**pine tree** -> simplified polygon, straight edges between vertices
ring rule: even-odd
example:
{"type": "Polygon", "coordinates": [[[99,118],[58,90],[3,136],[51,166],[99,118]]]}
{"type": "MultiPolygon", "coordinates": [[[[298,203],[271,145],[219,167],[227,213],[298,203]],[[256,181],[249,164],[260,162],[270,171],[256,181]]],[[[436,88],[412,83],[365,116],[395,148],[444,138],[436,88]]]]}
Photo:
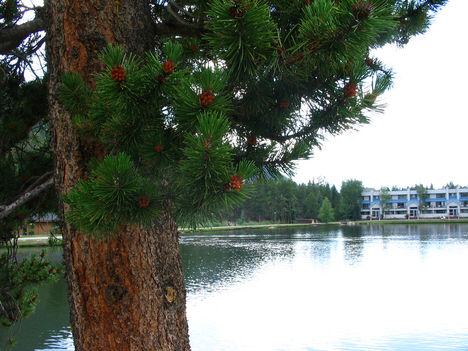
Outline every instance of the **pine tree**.
{"type": "Polygon", "coordinates": [[[333,221],[335,217],[334,216],[334,212],[331,203],[328,199],[329,198],[325,198],[323,201],[319,211],[318,217],[320,221],[327,223],[333,221]]]}
{"type": "Polygon", "coordinates": [[[313,189],[311,190],[307,196],[305,200],[305,205],[306,211],[305,218],[312,219],[316,219],[318,216],[319,208],[319,204],[318,200],[317,195],[313,189]]]}
{"type": "MultiPolygon", "coordinates": [[[[185,296],[178,244],[177,225],[197,225],[213,218],[221,209],[238,204],[249,194],[249,181],[256,176],[266,178],[292,173],[295,160],[309,157],[326,132],[336,134],[368,121],[369,112],[379,109],[376,100],[391,84],[391,70],[371,54],[371,49],[393,42],[404,44],[411,36],[426,30],[429,16],[447,1],[354,0],[273,1],[255,0],[171,1],[110,1],[70,3],[64,0],[49,1],[47,10],[35,9],[36,16],[27,26],[16,24],[21,14],[16,0],[5,0],[0,5],[0,53],[15,60],[6,62],[8,76],[26,62],[15,49],[36,52],[44,40],[30,35],[46,28],[49,113],[54,155],[54,182],[61,201],[58,210],[68,220],[64,227],[64,251],[70,295],[72,329],[76,351],[100,349],[189,350],[185,305],[185,296]]],[[[5,218],[4,232],[12,233],[11,224],[20,225],[23,218],[16,216],[15,197],[25,199],[22,185],[16,182],[10,195],[2,199],[1,218],[5,218]]],[[[20,119],[16,113],[11,123],[2,117],[0,131],[13,135],[20,119]]],[[[49,182],[44,169],[42,174],[30,180],[34,189],[49,182]]],[[[18,157],[15,170],[26,162],[18,157]]],[[[16,144],[1,152],[7,155],[16,144]]]]}

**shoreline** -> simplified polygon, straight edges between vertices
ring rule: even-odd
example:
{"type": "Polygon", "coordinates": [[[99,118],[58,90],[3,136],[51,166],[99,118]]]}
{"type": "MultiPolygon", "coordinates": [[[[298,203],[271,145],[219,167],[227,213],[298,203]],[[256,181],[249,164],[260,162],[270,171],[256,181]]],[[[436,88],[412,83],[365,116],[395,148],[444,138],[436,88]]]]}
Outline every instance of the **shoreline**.
{"type": "MultiPolygon", "coordinates": [[[[468,218],[466,219],[434,219],[412,220],[394,220],[356,221],[340,222],[318,223],[298,223],[284,224],[280,223],[272,224],[253,224],[228,226],[208,227],[204,227],[193,230],[185,228],[180,228],[179,231],[181,234],[185,234],[233,230],[252,229],[274,229],[292,227],[305,227],[309,226],[314,227],[328,225],[336,225],[340,226],[349,225],[372,225],[405,224],[409,225],[428,224],[453,224],[468,223],[468,218]]],[[[18,247],[47,247],[49,235],[38,235],[36,236],[21,236],[18,240],[18,247]]],[[[56,235],[57,239],[62,239],[62,235],[56,235]]]]}
{"type": "Polygon", "coordinates": [[[199,228],[194,230],[183,228],[179,229],[181,233],[193,233],[223,230],[255,229],[259,229],[263,228],[274,229],[284,227],[318,226],[331,225],[337,225],[341,226],[346,225],[372,225],[395,224],[431,224],[468,223],[468,218],[464,219],[425,219],[397,220],[393,219],[385,220],[375,220],[373,221],[369,220],[347,221],[337,221],[325,223],[299,223],[283,224],[279,223],[275,224],[259,224],[237,225],[230,226],[208,227],[199,228]]]}

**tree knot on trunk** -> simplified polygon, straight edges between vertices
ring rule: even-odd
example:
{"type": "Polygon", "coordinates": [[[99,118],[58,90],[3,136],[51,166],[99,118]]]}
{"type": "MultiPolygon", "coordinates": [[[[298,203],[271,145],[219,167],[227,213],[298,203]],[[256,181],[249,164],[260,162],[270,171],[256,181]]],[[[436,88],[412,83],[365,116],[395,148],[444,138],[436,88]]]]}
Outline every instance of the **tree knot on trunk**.
{"type": "Polygon", "coordinates": [[[116,285],[109,285],[106,287],[105,294],[105,298],[107,303],[109,304],[113,304],[117,303],[122,300],[127,293],[126,289],[120,286],[116,285]]]}
{"type": "Polygon", "coordinates": [[[173,303],[176,297],[176,291],[173,287],[169,286],[167,287],[166,288],[166,293],[165,297],[166,299],[169,303],[173,303]]]}

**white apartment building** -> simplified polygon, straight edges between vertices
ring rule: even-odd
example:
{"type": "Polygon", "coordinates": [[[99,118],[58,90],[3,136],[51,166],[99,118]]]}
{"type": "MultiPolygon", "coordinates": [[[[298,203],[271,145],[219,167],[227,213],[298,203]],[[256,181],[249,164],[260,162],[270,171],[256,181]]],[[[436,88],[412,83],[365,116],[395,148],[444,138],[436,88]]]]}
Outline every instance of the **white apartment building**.
{"type": "Polygon", "coordinates": [[[468,188],[444,189],[436,189],[426,190],[424,202],[420,207],[420,200],[416,190],[405,189],[407,190],[391,191],[387,192],[392,198],[384,205],[386,209],[383,209],[380,199],[380,190],[370,189],[366,189],[362,192],[361,207],[361,215],[362,219],[378,219],[382,218],[389,219],[423,219],[446,218],[468,218],[468,188]]]}

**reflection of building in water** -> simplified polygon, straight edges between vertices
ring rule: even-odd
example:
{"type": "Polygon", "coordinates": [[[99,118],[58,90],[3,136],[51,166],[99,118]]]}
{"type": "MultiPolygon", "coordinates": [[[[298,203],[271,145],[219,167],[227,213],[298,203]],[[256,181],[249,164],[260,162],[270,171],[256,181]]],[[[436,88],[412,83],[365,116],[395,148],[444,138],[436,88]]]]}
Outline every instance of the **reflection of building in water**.
{"type": "Polygon", "coordinates": [[[468,225],[463,223],[444,222],[446,223],[424,224],[407,224],[381,225],[375,224],[363,226],[357,226],[362,228],[362,236],[379,236],[394,239],[397,237],[402,237],[420,240],[435,240],[458,239],[466,239],[468,234],[468,225]]]}
{"type": "Polygon", "coordinates": [[[380,197],[380,190],[368,189],[362,192],[361,207],[361,215],[362,219],[374,219],[385,218],[402,219],[409,218],[407,219],[445,218],[468,218],[468,188],[442,189],[426,190],[426,196],[423,200],[422,206],[416,190],[410,190],[409,188],[405,190],[393,191],[389,191],[390,198],[383,209],[380,197]]]}

